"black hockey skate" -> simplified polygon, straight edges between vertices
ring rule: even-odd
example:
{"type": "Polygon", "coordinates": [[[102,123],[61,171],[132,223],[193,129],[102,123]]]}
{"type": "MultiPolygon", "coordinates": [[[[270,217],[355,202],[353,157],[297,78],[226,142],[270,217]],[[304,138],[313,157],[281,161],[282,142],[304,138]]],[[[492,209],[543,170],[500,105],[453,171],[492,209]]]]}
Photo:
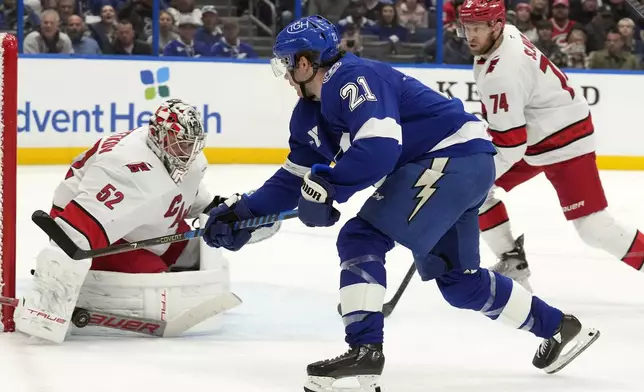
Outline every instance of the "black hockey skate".
{"type": "Polygon", "coordinates": [[[499,262],[487,269],[491,271],[496,272],[513,280],[522,285],[528,291],[533,292],[532,288],[529,282],[529,278],[531,274],[524,250],[524,235],[520,235],[515,241],[515,247],[511,250],[501,255],[499,262]]]}
{"type": "Polygon", "coordinates": [[[304,387],[304,391],[311,392],[352,391],[369,392],[380,392],[379,379],[384,367],[385,359],[382,349],[382,344],[368,344],[354,347],[341,356],[331,359],[316,362],[307,366],[308,381],[304,387]],[[358,379],[359,387],[337,387],[333,385],[337,380],[345,378],[354,378],[358,379]]]}
{"type": "Polygon", "coordinates": [[[552,338],[546,339],[542,342],[533,359],[533,365],[549,374],[556,373],[565,367],[600,337],[600,331],[590,328],[584,328],[578,319],[571,315],[564,315],[563,319],[552,338]],[[563,353],[564,348],[567,350],[563,353]]]}

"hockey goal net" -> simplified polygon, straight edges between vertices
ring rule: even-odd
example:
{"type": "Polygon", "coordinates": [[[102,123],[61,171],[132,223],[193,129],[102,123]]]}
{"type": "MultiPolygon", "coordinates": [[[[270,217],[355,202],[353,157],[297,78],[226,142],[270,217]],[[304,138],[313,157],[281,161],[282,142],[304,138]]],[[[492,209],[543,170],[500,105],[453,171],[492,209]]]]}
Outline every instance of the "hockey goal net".
{"type": "MultiPolygon", "coordinates": [[[[0,37],[1,44],[0,49],[0,85],[1,89],[0,110],[0,246],[0,291],[2,296],[14,298],[15,292],[16,206],[17,124],[17,68],[18,44],[15,36],[2,33],[0,37]]],[[[8,306],[2,306],[0,325],[5,332],[14,331],[13,313],[14,309],[8,306]]]]}

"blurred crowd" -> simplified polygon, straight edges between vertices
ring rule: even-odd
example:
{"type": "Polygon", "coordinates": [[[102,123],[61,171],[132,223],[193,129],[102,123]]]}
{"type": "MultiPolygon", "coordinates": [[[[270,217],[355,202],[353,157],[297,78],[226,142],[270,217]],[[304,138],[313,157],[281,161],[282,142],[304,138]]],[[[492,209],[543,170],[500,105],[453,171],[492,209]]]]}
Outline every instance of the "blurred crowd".
{"type": "MultiPolygon", "coordinates": [[[[154,12],[154,0],[24,0],[23,20],[24,32],[23,53],[70,53],[90,55],[150,55],[192,57],[220,57],[238,59],[270,57],[274,33],[294,19],[295,0],[159,0],[159,10],[154,12]],[[153,38],[153,18],[158,14],[159,35],[153,38]]],[[[506,0],[507,22],[513,24],[558,66],[566,68],[611,69],[635,70],[644,68],[644,0],[506,0]]],[[[342,37],[341,44],[343,49],[361,56],[393,62],[436,62],[438,49],[442,47],[442,62],[449,64],[471,64],[473,60],[465,40],[456,35],[458,9],[465,0],[445,0],[439,13],[435,0],[300,0],[303,15],[320,14],[335,22],[342,37]],[[437,41],[437,21],[442,16],[442,46],[437,41]]],[[[0,30],[16,32],[18,23],[18,0],[4,0],[0,6],[0,30]]]]}

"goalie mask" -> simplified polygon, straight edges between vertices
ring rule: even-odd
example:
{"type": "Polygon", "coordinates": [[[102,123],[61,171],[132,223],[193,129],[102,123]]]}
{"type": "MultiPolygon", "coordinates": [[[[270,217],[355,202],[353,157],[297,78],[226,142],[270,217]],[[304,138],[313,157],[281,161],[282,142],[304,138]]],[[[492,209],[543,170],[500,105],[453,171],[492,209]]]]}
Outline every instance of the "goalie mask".
{"type": "Polygon", "coordinates": [[[162,103],[156,112],[152,115],[149,123],[148,144],[154,152],[164,164],[174,182],[179,183],[188,171],[191,165],[204,148],[206,139],[203,125],[198,112],[190,105],[178,99],[172,99],[162,103]]]}

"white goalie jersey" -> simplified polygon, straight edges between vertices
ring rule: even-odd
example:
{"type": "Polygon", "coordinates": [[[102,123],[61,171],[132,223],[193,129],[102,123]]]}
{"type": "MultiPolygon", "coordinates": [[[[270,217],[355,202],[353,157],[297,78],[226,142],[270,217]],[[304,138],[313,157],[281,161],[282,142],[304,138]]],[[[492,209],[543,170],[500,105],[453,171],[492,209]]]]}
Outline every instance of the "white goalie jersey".
{"type": "MultiPolygon", "coordinates": [[[[180,226],[185,224],[184,219],[195,218],[212,200],[212,196],[201,183],[208,164],[203,153],[198,156],[181,182],[177,184],[172,180],[162,162],[147,145],[147,126],[127,132],[114,134],[100,140],[73,163],[66,176],[56,189],[53,200],[52,215],[56,221],[82,249],[95,249],[105,247],[122,239],[131,242],[177,233],[180,226]]],[[[159,256],[168,249],[169,244],[164,244],[147,249],[159,256]]]]}
{"type": "Polygon", "coordinates": [[[489,124],[489,131],[498,152],[495,158],[498,178],[507,171],[517,162],[523,159],[530,165],[541,166],[560,162],[595,151],[595,137],[589,106],[581,93],[577,91],[564,74],[524,36],[513,25],[505,25],[503,33],[503,42],[492,54],[475,57],[474,75],[484,114],[489,124]]]}

